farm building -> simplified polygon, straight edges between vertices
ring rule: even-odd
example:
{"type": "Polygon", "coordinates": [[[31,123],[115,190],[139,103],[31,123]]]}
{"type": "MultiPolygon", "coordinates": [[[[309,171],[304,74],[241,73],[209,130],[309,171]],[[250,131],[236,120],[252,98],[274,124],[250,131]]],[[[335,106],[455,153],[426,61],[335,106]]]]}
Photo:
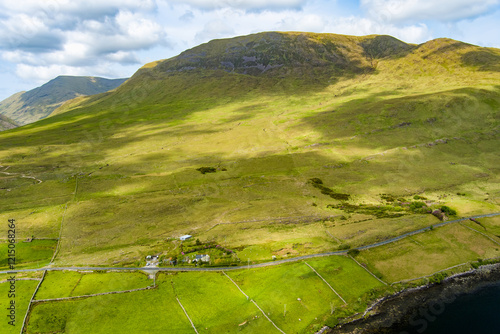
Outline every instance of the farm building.
{"type": "Polygon", "coordinates": [[[184,235],[179,238],[182,242],[183,241],[187,240],[193,237],[190,235],[184,235]]]}

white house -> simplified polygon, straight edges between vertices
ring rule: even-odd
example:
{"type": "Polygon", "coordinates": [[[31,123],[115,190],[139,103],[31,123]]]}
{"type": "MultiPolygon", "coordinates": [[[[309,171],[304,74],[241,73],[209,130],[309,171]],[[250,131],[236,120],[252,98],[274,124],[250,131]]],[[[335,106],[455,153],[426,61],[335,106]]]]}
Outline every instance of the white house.
{"type": "Polygon", "coordinates": [[[193,237],[190,235],[184,235],[179,238],[182,242],[183,241],[187,240],[193,237]]]}

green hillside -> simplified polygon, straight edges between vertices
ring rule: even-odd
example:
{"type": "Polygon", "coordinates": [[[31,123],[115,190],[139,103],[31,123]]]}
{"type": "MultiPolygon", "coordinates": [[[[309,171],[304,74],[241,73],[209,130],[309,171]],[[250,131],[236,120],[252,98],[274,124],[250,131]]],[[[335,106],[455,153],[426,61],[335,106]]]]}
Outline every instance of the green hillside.
{"type": "Polygon", "coordinates": [[[440,222],[427,212],[444,207],[445,214],[462,216],[500,211],[499,165],[500,49],[483,48],[447,39],[436,39],[420,45],[410,45],[388,36],[357,37],[326,34],[273,32],[213,41],[184,52],[175,57],[145,65],[132,78],[113,91],[68,102],[52,117],[0,134],[2,219],[16,218],[23,228],[18,230],[18,238],[60,238],[54,265],[143,265],[144,255],[156,253],[168,258],[196,250],[195,238],[211,252],[214,264],[269,261],[273,255],[279,258],[357,247],[440,222]],[[194,235],[193,241],[181,245],[177,238],[184,234],[194,235]]]}
{"type": "Polygon", "coordinates": [[[1,131],[14,128],[18,126],[16,123],[9,118],[3,115],[0,115],[0,131],[1,131]]]}
{"type": "Polygon", "coordinates": [[[115,88],[121,84],[127,79],[107,79],[95,77],[60,76],[43,85],[27,92],[19,92],[0,102],[0,114],[5,115],[21,125],[31,123],[49,116],[54,110],[62,105],[65,101],[73,99],[79,96],[92,95],[106,92],[115,88]]]}

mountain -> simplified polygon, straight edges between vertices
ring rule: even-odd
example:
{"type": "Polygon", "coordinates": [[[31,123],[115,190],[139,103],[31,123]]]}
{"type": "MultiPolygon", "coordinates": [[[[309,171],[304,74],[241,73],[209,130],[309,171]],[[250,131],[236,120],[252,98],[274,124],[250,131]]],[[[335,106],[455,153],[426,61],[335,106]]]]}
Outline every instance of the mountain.
{"type": "Polygon", "coordinates": [[[448,39],[437,39],[418,45],[408,44],[389,36],[347,36],[331,34],[269,32],[208,42],[173,57],[145,65],[117,89],[103,94],[83,97],[66,102],[49,118],[0,134],[0,165],[9,167],[10,178],[3,180],[5,210],[22,216],[39,209],[48,225],[34,224],[18,233],[43,237],[58,236],[61,208],[68,206],[64,216],[63,241],[56,259],[56,264],[130,264],[155,251],[174,257],[175,237],[188,233],[203,241],[213,241],[244,253],[257,248],[261,261],[275,254],[301,254],[362,245],[433,223],[434,217],[422,213],[422,203],[409,205],[422,196],[433,209],[445,205],[464,215],[500,210],[499,169],[500,50],[476,46],[448,39]],[[255,224],[235,225],[218,223],[270,221],[280,216],[301,224],[281,227],[255,224]],[[341,216],[346,219],[309,229],[315,218],[292,218],[341,216]],[[14,173],[36,178],[13,178],[14,173]],[[323,232],[326,227],[336,240],[323,232]]]}
{"type": "Polygon", "coordinates": [[[115,88],[122,84],[127,79],[109,79],[93,77],[58,76],[58,77],[39,87],[26,92],[19,92],[0,102],[0,114],[4,115],[8,117],[22,125],[34,122],[50,115],[52,111],[59,107],[66,101],[82,95],[92,95],[106,92],[115,88]]]}
{"type": "Polygon", "coordinates": [[[0,115],[0,131],[11,129],[17,127],[18,125],[13,121],[7,117],[3,115],[0,115]]]}

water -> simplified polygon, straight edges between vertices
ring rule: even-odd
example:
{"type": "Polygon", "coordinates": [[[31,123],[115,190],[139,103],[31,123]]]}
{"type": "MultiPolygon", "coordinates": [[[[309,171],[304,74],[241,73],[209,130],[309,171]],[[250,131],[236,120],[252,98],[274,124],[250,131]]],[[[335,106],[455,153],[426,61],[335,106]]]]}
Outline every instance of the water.
{"type": "Polygon", "coordinates": [[[473,294],[460,296],[453,301],[450,301],[432,306],[426,309],[422,309],[420,314],[410,320],[410,324],[405,330],[396,332],[393,334],[445,334],[449,333],[458,334],[500,334],[500,281],[494,286],[486,287],[473,294]]]}

